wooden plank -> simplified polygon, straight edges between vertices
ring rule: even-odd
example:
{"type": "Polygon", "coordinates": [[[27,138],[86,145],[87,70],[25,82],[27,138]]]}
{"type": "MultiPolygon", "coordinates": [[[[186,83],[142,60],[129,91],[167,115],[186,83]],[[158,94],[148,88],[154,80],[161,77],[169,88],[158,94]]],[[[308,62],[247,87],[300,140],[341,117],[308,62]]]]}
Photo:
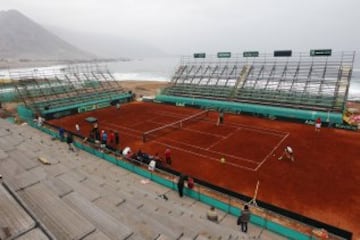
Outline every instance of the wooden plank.
{"type": "Polygon", "coordinates": [[[10,136],[9,135],[10,139],[11,143],[12,143],[16,146],[24,142],[26,139],[21,133],[21,135],[15,132],[10,136]]]}
{"type": "Polygon", "coordinates": [[[18,145],[17,148],[19,150],[21,150],[25,152],[29,151],[30,148],[32,152],[37,153],[42,149],[42,145],[41,147],[38,143],[33,142],[32,140],[26,139],[26,141],[18,145]]]}
{"type": "MultiPolygon", "coordinates": [[[[172,239],[163,234],[161,234],[155,239],[158,240],[170,240],[172,239]]],[[[182,237],[181,239],[183,239],[182,237]]]]}
{"type": "Polygon", "coordinates": [[[11,138],[7,136],[5,137],[1,137],[0,139],[0,143],[1,149],[3,149],[5,151],[10,151],[16,149],[16,147],[13,141],[10,140],[11,138]]]}
{"type": "Polygon", "coordinates": [[[70,167],[70,170],[66,172],[66,175],[71,178],[75,181],[80,182],[85,181],[87,178],[86,174],[85,174],[82,172],[75,170],[77,169],[71,169],[70,167]]]}
{"type": "Polygon", "coordinates": [[[57,178],[52,177],[48,177],[44,182],[44,184],[45,184],[61,198],[66,195],[72,192],[73,192],[73,188],[61,180],[57,178]]]}
{"type": "Polygon", "coordinates": [[[44,168],[45,172],[49,175],[48,176],[56,177],[68,171],[68,169],[61,164],[53,164],[51,165],[47,166],[44,168]]]}
{"type": "Polygon", "coordinates": [[[209,239],[207,235],[203,234],[198,235],[195,239],[196,240],[208,240],[209,239]]]}
{"type": "Polygon", "coordinates": [[[132,234],[132,230],[127,226],[122,223],[93,204],[89,201],[77,193],[75,192],[69,194],[63,198],[66,203],[74,209],[80,214],[84,216],[106,235],[112,239],[125,239],[132,234]]]}
{"type": "Polygon", "coordinates": [[[1,126],[0,129],[0,137],[5,137],[12,134],[12,133],[6,130],[7,129],[3,127],[5,126],[1,126]]]}
{"type": "Polygon", "coordinates": [[[15,176],[12,180],[9,180],[9,185],[16,191],[20,191],[18,190],[24,189],[35,184],[39,183],[43,178],[43,176],[42,176],[30,171],[25,171],[27,172],[24,172],[15,176]]]}
{"type": "Polygon", "coordinates": [[[159,222],[151,218],[140,210],[140,211],[133,205],[131,203],[123,202],[119,205],[115,204],[112,197],[107,197],[106,199],[104,198],[95,201],[95,205],[127,225],[132,226],[133,229],[136,229],[136,235],[145,239],[153,239],[161,233],[165,233],[175,239],[178,235],[176,230],[171,229],[167,227],[165,222],[159,222]],[[125,206],[121,205],[125,204],[125,206]]]}
{"type": "Polygon", "coordinates": [[[20,150],[14,150],[16,151],[12,151],[8,152],[10,158],[14,159],[14,160],[26,170],[28,170],[36,167],[40,165],[39,162],[36,161],[36,157],[32,155],[30,150],[26,152],[26,153],[20,150]]]}
{"type": "Polygon", "coordinates": [[[205,218],[197,218],[190,215],[184,215],[182,216],[177,218],[178,220],[187,224],[186,228],[194,228],[197,233],[200,233],[212,239],[229,239],[231,235],[232,236],[240,236],[243,234],[238,231],[238,229],[235,229],[236,225],[236,221],[235,221],[229,226],[233,226],[235,228],[228,227],[221,224],[215,223],[210,221],[205,218]]]}
{"type": "Polygon", "coordinates": [[[35,223],[32,219],[3,186],[4,185],[0,185],[0,227],[8,227],[10,231],[11,236],[17,236],[35,227],[35,223]]]}
{"type": "Polygon", "coordinates": [[[36,228],[18,238],[15,239],[19,240],[48,240],[49,238],[38,228],[36,228]]]}
{"type": "Polygon", "coordinates": [[[56,238],[61,240],[70,239],[80,239],[95,231],[95,227],[86,219],[67,205],[53,192],[45,185],[40,183],[18,192],[24,201],[34,213],[36,216],[56,238]]]}
{"type": "Polygon", "coordinates": [[[8,154],[2,149],[0,149],[0,160],[3,159],[7,158],[8,156],[8,154]]]}
{"type": "Polygon", "coordinates": [[[98,230],[95,231],[95,232],[85,237],[84,240],[111,240],[111,239],[107,237],[104,233],[98,230]]]}
{"type": "Polygon", "coordinates": [[[10,181],[16,177],[14,176],[16,176],[25,172],[25,171],[17,162],[12,159],[8,158],[7,158],[0,161],[0,169],[2,176],[3,174],[4,179],[6,179],[9,181],[10,181]]]}
{"type": "Polygon", "coordinates": [[[64,174],[57,177],[61,180],[61,181],[72,187],[74,191],[78,193],[82,196],[90,201],[93,201],[101,197],[101,194],[94,191],[86,187],[86,186],[77,180],[82,179],[86,180],[86,176],[85,178],[79,178],[72,174],[68,172],[64,174]]]}

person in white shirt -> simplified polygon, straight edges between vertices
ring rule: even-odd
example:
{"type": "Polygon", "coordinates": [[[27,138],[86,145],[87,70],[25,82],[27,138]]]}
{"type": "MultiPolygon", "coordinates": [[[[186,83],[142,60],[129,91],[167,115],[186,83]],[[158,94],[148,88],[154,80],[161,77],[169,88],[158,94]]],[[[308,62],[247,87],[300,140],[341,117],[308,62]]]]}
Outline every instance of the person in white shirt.
{"type": "Polygon", "coordinates": [[[80,127],[78,123],[76,123],[75,126],[77,133],[80,133],[80,127]]]}
{"type": "Polygon", "coordinates": [[[218,215],[215,209],[216,208],[212,206],[210,209],[210,210],[207,211],[207,219],[214,222],[218,222],[218,215]]]}
{"type": "Polygon", "coordinates": [[[284,156],[289,159],[293,162],[295,161],[293,150],[290,146],[286,146],[283,153],[278,159],[278,160],[282,160],[284,157],[284,156]]]}
{"type": "Polygon", "coordinates": [[[156,166],[156,161],[155,160],[151,160],[148,166],[148,170],[153,171],[155,170],[156,166]]]}
{"type": "Polygon", "coordinates": [[[122,152],[122,155],[125,157],[129,157],[129,156],[131,153],[131,148],[127,146],[127,147],[124,148],[122,152]]]}

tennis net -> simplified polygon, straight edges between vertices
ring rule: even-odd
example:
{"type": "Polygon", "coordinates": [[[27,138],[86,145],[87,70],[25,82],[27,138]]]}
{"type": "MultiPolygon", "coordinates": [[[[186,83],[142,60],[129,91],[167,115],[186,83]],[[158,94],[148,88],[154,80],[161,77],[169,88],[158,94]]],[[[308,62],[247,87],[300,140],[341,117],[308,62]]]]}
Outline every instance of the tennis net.
{"type": "Polygon", "coordinates": [[[157,128],[152,129],[143,133],[143,142],[146,142],[150,140],[160,136],[168,133],[177,129],[181,129],[181,128],[190,124],[194,122],[196,122],[205,118],[208,116],[208,109],[204,111],[200,112],[180,120],[165,125],[157,128]]]}

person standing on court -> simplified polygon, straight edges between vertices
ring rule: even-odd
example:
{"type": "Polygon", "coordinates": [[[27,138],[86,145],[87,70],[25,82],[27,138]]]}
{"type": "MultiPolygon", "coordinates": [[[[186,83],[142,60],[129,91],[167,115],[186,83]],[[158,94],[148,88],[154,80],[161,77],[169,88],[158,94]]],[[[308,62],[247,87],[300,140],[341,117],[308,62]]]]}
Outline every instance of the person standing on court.
{"type": "Polygon", "coordinates": [[[224,113],[222,109],[221,111],[220,109],[217,123],[217,127],[218,126],[221,124],[223,124],[224,120],[224,113]]]}
{"type": "Polygon", "coordinates": [[[180,197],[183,197],[183,192],[185,179],[185,175],[181,174],[180,174],[177,185],[178,189],[178,192],[180,197]]]}
{"type": "Polygon", "coordinates": [[[321,119],[322,118],[318,117],[315,122],[315,130],[316,132],[320,132],[322,121],[321,123],[321,119]]]}
{"type": "Polygon", "coordinates": [[[248,223],[250,219],[250,213],[249,206],[247,205],[245,205],[243,210],[240,216],[238,217],[237,221],[237,225],[241,225],[241,231],[245,233],[247,233],[248,229],[248,223]]]}

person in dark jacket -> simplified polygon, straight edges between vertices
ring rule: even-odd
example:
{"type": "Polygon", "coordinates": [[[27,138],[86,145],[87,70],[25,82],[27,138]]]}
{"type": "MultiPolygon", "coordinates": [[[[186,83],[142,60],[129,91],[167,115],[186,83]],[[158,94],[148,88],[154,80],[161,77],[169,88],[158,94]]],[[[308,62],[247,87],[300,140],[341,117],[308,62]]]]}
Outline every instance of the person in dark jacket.
{"type": "Polygon", "coordinates": [[[250,213],[249,206],[245,204],[244,209],[239,217],[238,217],[237,221],[237,225],[241,225],[241,231],[245,233],[247,233],[248,229],[248,223],[250,219],[250,213]]]}
{"type": "Polygon", "coordinates": [[[64,141],[65,137],[64,136],[65,131],[64,128],[60,127],[59,130],[59,137],[61,141],[64,141]]]}
{"type": "Polygon", "coordinates": [[[66,141],[69,147],[69,150],[74,151],[75,151],[75,149],[73,145],[73,137],[71,133],[69,132],[67,135],[66,141]]]}
{"type": "Polygon", "coordinates": [[[114,136],[115,148],[118,149],[119,147],[120,141],[120,137],[118,131],[114,131],[114,136]]]}
{"type": "Polygon", "coordinates": [[[185,179],[185,175],[181,174],[179,177],[179,178],[177,185],[180,198],[181,197],[183,197],[183,191],[185,179]]]}

